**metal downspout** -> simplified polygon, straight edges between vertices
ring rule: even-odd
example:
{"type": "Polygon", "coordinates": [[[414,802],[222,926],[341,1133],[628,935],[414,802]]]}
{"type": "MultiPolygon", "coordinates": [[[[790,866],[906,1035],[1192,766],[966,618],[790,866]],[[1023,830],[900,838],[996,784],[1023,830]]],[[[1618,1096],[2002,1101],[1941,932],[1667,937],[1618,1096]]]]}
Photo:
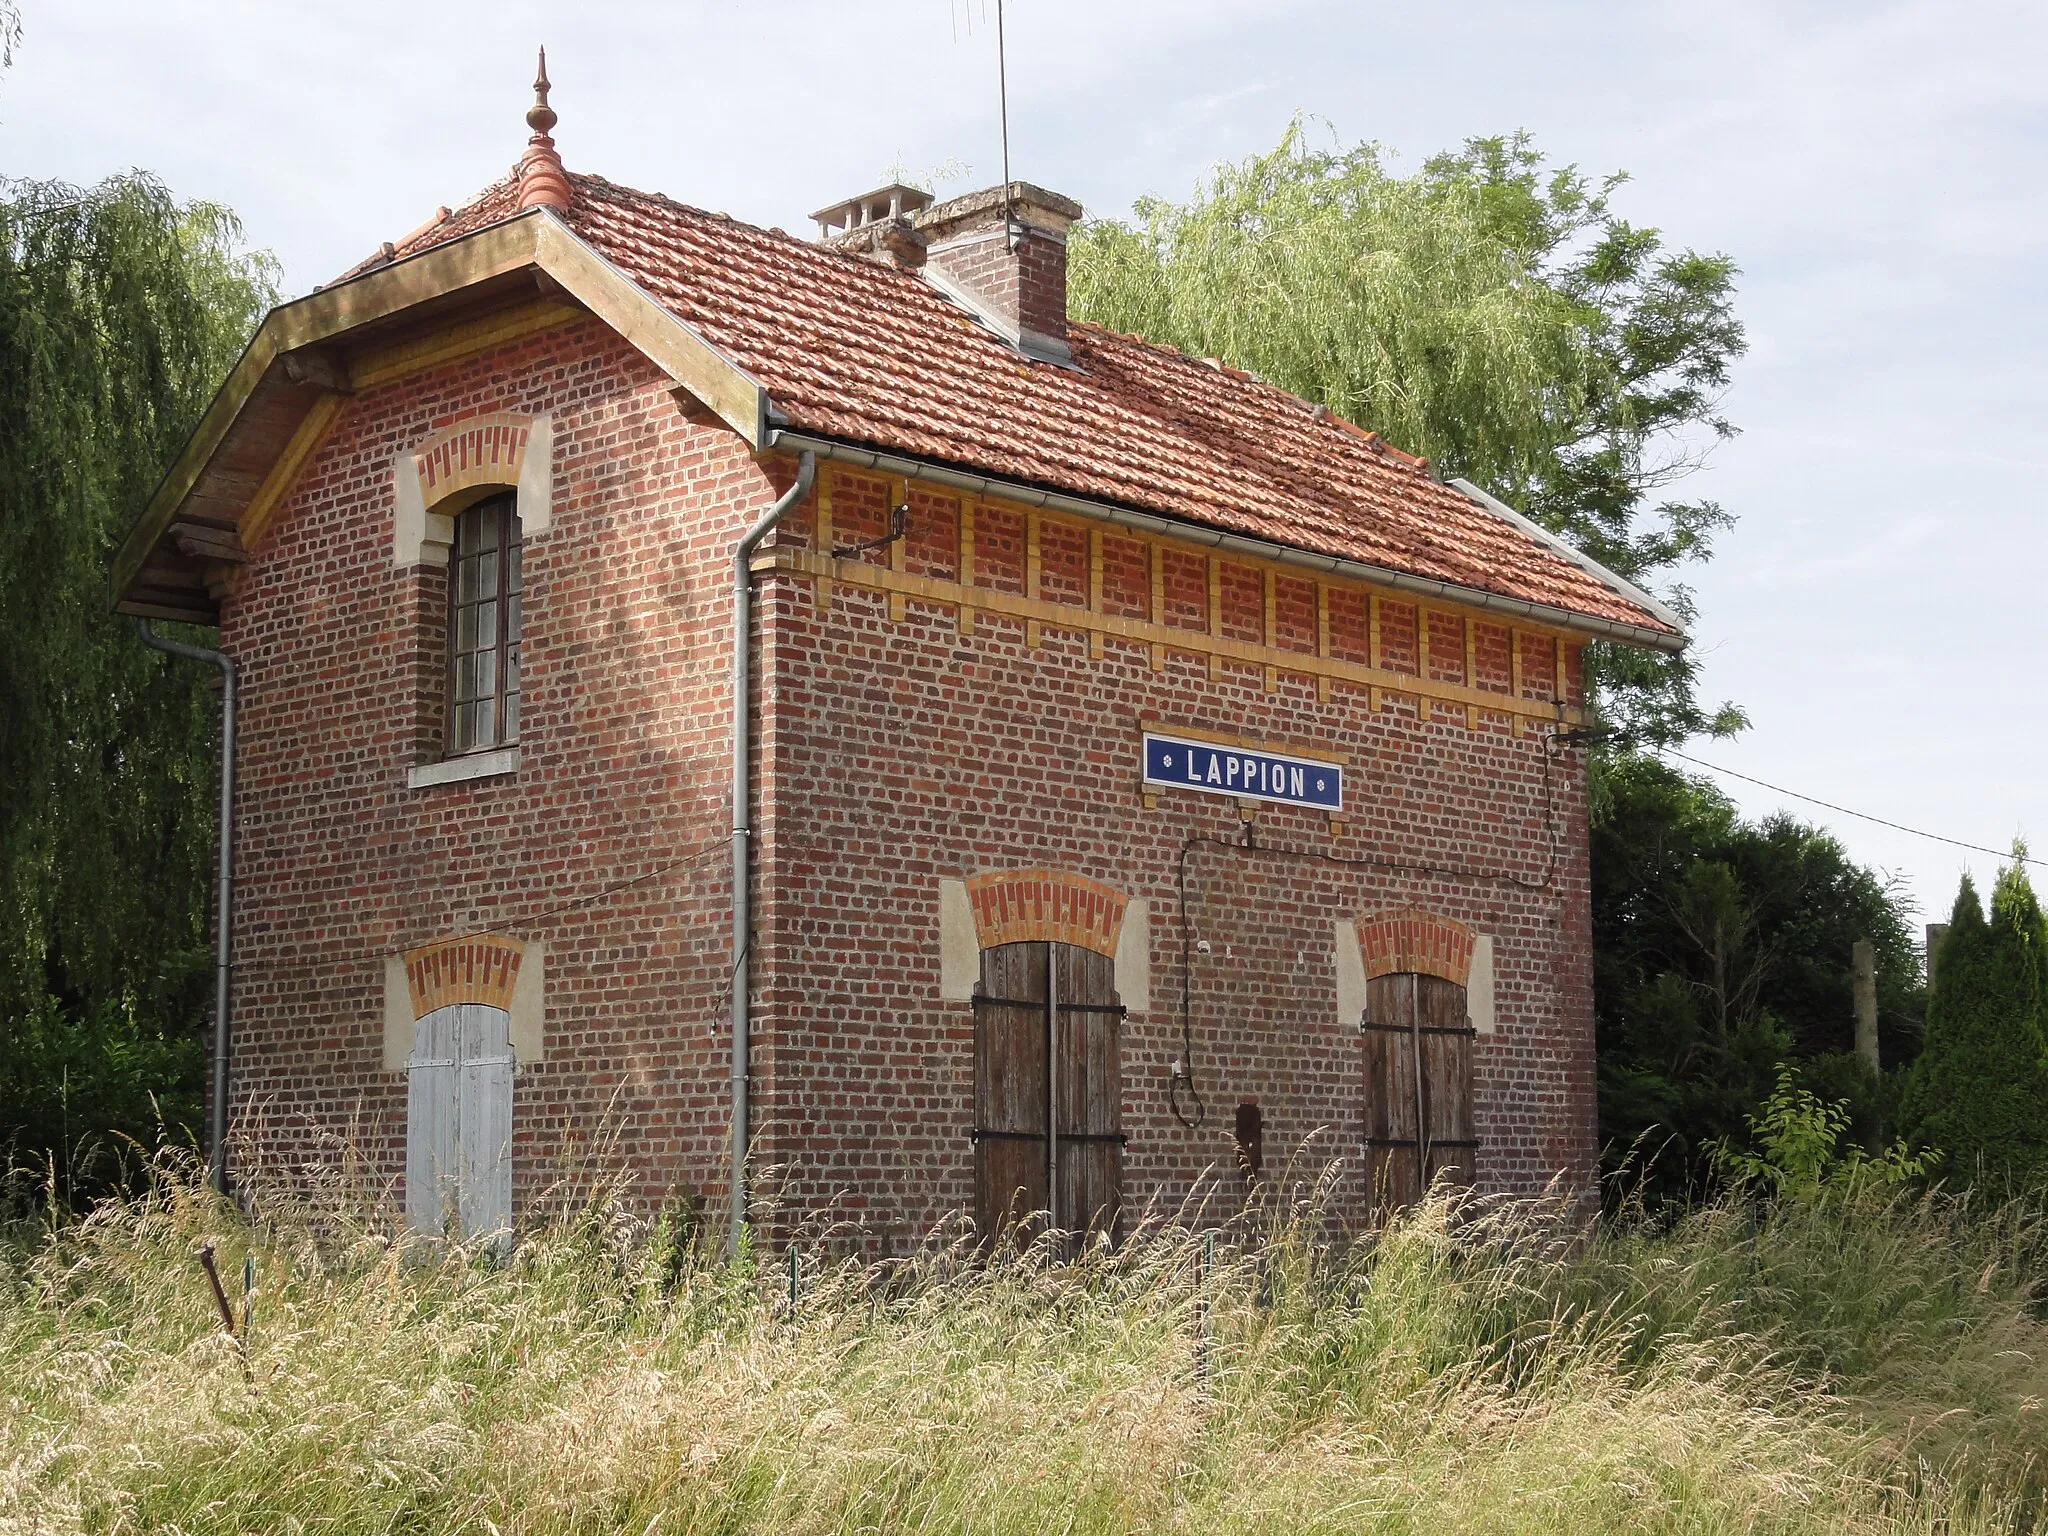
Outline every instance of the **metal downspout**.
{"type": "Polygon", "coordinates": [[[216,933],[216,984],[212,1084],[208,1132],[209,1177],[214,1190],[225,1195],[227,1189],[227,1107],[230,1078],[230,990],[232,939],[232,855],[237,699],[237,672],[232,658],[220,652],[156,636],[147,617],[137,619],[143,643],[167,654],[219,666],[223,675],[220,765],[216,933]]]}
{"type": "Polygon", "coordinates": [[[751,913],[749,874],[750,814],[749,729],[751,616],[751,556],[758,545],[811,487],[815,475],[816,455],[807,449],[800,454],[796,481],[741,538],[734,555],[732,697],[732,796],[731,873],[733,900],[731,1003],[731,1157],[729,1253],[737,1254],[748,1209],[746,1164],[749,1136],[748,1066],[750,1039],[750,969],[751,913]]]}

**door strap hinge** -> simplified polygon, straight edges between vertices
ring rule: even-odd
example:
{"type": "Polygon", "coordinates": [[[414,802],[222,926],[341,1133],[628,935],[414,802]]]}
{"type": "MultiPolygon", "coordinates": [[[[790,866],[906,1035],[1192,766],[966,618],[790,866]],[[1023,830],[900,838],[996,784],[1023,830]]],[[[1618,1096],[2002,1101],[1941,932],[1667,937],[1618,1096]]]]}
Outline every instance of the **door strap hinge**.
{"type": "MultiPolygon", "coordinates": [[[[1024,1141],[1042,1143],[1046,1140],[1044,1133],[1032,1131],[1010,1131],[975,1128],[969,1132],[970,1142],[991,1141],[1024,1141]]],[[[1060,1132],[1057,1139],[1062,1143],[1111,1143],[1126,1147],[1130,1141],[1127,1133],[1090,1133],[1060,1132]]]]}
{"type": "MultiPolygon", "coordinates": [[[[1028,1000],[977,995],[971,999],[973,1006],[1001,1007],[1036,1010],[1042,1013],[1047,1005],[1044,998],[1028,1000]]],[[[1127,1015],[1128,1009],[1122,1004],[1094,1004],[1063,1002],[1057,1004],[1058,1012],[1101,1014],[1122,1018],[1127,1015]]]]}

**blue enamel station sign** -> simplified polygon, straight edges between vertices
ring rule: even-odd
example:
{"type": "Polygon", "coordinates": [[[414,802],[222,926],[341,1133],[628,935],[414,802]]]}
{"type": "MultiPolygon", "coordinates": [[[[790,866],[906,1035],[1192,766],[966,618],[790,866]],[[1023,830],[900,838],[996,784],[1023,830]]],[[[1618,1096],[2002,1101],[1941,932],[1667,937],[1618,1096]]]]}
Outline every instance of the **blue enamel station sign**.
{"type": "Polygon", "coordinates": [[[1148,732],[1143,737],[1145,785],[1185,789],[1334,811],[1342,808],[1342,769],[1333,763],[1248,748],[1192,741],[1148,732]]]}

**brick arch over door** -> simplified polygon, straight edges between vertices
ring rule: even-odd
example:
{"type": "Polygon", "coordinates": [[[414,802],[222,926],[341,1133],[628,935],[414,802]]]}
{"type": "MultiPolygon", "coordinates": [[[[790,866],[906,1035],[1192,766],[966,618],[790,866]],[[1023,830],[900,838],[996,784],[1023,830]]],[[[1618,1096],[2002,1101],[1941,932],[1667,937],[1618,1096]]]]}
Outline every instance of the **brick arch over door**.
{"type": "Polygon", "coordinates": [[[965,880],[980,950],[1021,942],[1067,943],[1114,960],[1128,902],[1125,896],[1111,887],[1075,874],[1044,868],[983,873],[965,880]]]}
{"type": "Polygon", "coordinates": [[[407,952],[404,958],[414,1020],[442,1008],[462,1004],[477,1004],[510,1012],[524,952],[522,943],[494,935],[481,935],[442,941],[407,952]]]}
{"type": "Polygon", "coordinates": [[[1403,974],[1434,976],[1464,989],[1469,983],[1475,936],[1467,926],[1417,908],[1381,912],[1354,920],[1365,980],[1370,981],[1383,976],[1403,974]]]}

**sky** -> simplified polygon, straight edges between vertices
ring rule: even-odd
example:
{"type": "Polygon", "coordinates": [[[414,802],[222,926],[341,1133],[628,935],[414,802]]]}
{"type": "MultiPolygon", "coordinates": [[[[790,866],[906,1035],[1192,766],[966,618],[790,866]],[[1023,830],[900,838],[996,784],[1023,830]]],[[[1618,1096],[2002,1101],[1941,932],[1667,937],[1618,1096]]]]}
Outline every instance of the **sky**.
{"type": "MultiPolygon", "coordinates": [[[[2047,569],[2047,247],[2048,6],[2000,3],[1619,5],[1487,0],[1445,5],[1208,0],[1010,0],[1006,13],[1012,171],[1112,216],[1145,194],[1185,199],[1211,165],[1271,147],[1297,112],[1343,143],[1377,140],[1404,166],[1474,135],[1527,130],[1556,161],[1631,173],[1616,208],[1676,246],[1728,252],[1742,267],[1737,308],[1751,339],[1723,408],[1740,429],[1679,492],[1718,501],[1740,520],[1693,572],[1704,697],[1742,704],[1753,724],[1740,738],[1688,747],[1699,760],[1876,817],[1996,849],[2030,833],[2048,857],[2038,597],[2047,569]]],[[[345,7],[234,0],[26,0],[16,64],[0,81],[0,174],[86,182],[138,165],[160,174],[178,195],[228,203],[299,294],[505,172],[523,147],[535,45],[548,45],[559,146],[568,165],[761,224],[808,232],[807,212],[904,172],[958,193],[1001,179],[993,0],[654,0],[568,5],[522,0],[358,0],[345,7]]],[[[1927,919],[1945,915],[1965,869],[1986,886],[2000,860],[1890,830],[1722,776],[1746,815],[1786,810],[1833,830],[1856,858],[1896,877],[1927,919]]]]}

